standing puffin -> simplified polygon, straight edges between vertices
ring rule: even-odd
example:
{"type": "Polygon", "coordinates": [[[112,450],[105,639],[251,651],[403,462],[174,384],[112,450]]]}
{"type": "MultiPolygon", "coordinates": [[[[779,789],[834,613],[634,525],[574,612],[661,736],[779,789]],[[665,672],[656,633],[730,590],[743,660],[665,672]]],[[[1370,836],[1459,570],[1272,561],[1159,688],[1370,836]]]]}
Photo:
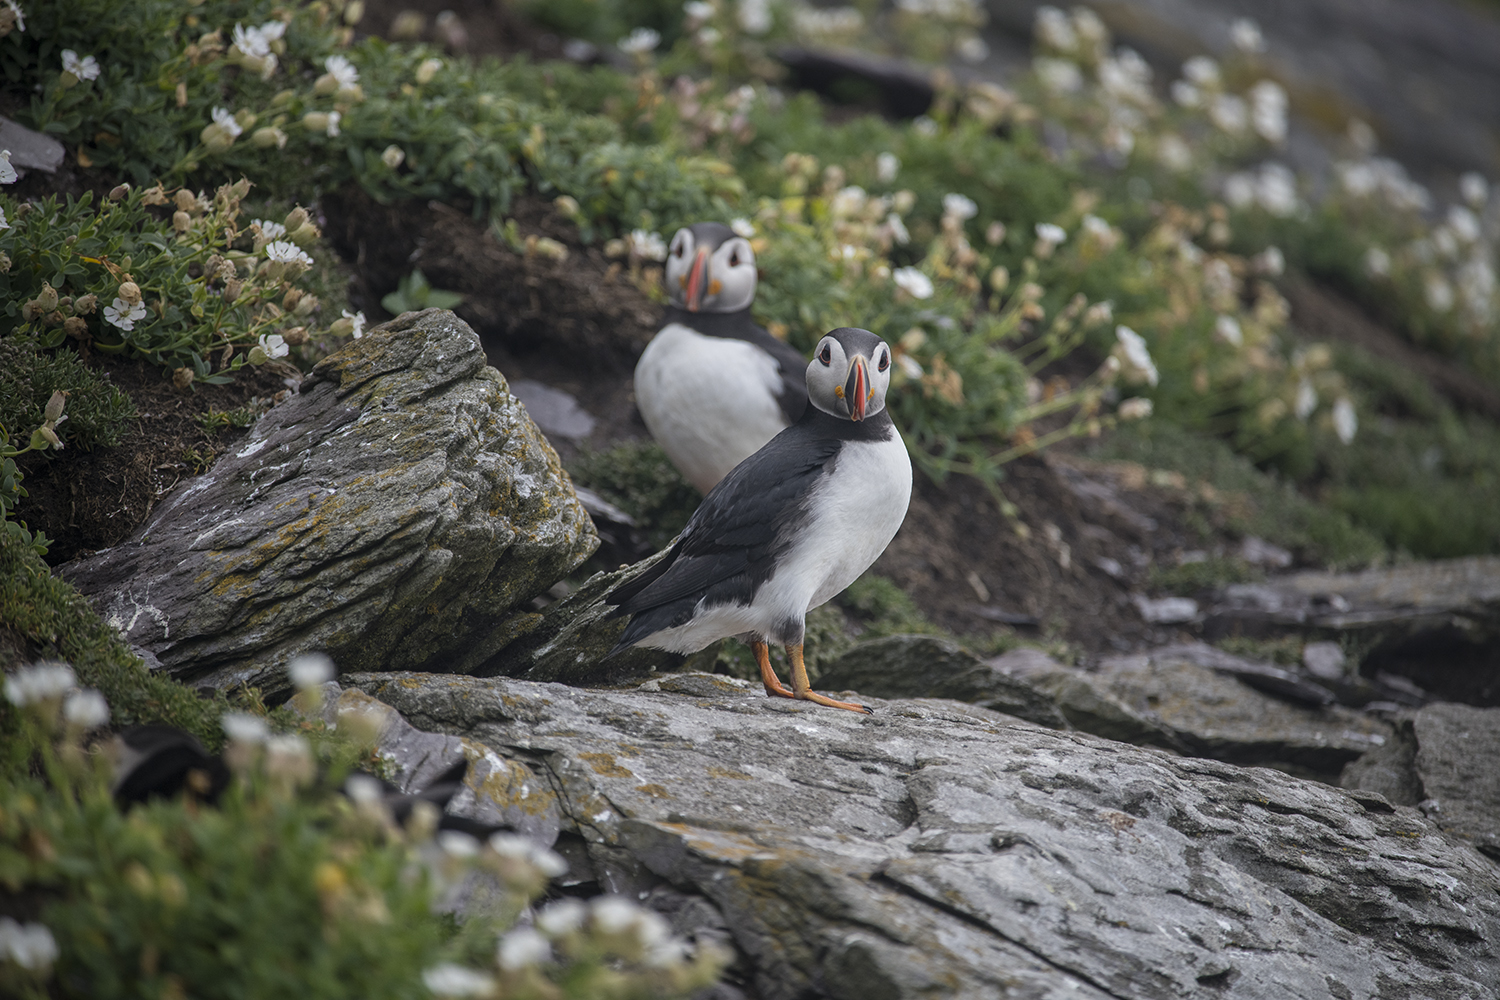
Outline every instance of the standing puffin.
{"type": "Polygon", "coordinates": [[[634,372],[635,399],[646,425],[684,477],[705,494],[741,461],[802,416],[808,401],[802,373],[806,358],[755,323],[749,314],[757,283],[756,263],[750,242],[722,223],[704,222],[677,230],[670,245],[664,274],[669,298],[663,326],[644,350],[634,372]]]}
{"type": "Polygon", "coordinates": [[[809,700],[827,706],[869,713],[866,707],[811,692],[802,653],[805,615],[852,584],[883,552],[905,518],[913,476],[905,445],[885,408],[893,352],[875,333],[842,327],[824,335],[804,376],[810,405],[800,419],[731,471],[706,497],[664,559],[644,575],[614,590],[607,598],[617,616],[632,616],[612,654],[636,645],[689,654],[725,637],[738,636],[751,644],[768,695],[809,700]],[[792,689],[783,686],[770,664],[768,642],[784,644],[792,668],[792,689]]]}

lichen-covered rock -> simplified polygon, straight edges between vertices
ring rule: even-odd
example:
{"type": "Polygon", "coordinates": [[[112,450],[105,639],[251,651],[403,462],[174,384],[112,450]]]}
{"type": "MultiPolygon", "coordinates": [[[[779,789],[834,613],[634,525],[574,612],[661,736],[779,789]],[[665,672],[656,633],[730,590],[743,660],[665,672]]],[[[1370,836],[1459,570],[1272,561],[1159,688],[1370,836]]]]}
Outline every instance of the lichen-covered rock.
{"type": "Polygon", "coordinates": [[[596,534],[553,450],[485,357],[474,331],[447,311],[427,310],[386,323],[317,364],[294,397],[265,414],[240,446],[166,501],[129,541],[68,566],[63,572],[133,644],[154,654],[165,669],[181,679],[223,687],[249,682],[272,692],[286,689],[283,666],[300,651],[324,649],[343,670],[470,669],[482,663],[537,619],[514,611],[581,563],[597,546],[596,534]]]}
{"type": "Polygon", "coordinates": [[[587,691],[561,685],[446,675],[364,674],[343,680],[398,708],[418,728],[464,736],[543,773],[559,796],[565,839],[582,839],[580,865],[598,884],[575,884],[575,893],[614,889],[648,901],[664,891],[706,899],[714,932],[730,931],[756,995],[771,1000],[816,996],[844,998],[1037,997],[1137,1000],[1209,996],[1259,1000],[1496,998],[1500,950],[1500,870],[1410,808],[1264,769],[1248,769],[1039,727],[976,707],[947,701],[875,701],[873,717],[763,696],[758,685],[711,675],[664,676],[635,690],[587,691]]]}

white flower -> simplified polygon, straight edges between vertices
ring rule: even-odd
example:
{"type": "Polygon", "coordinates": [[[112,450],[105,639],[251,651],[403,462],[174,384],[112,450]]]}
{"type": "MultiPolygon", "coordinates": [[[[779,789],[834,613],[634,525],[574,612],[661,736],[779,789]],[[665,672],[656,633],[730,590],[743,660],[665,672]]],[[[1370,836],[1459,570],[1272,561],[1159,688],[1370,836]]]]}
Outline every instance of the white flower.
{"type": "Polygon", "coordinates": [[[314,262],[312,258],[295,244],[285,240],[276,240],[266,245],[265,250],[267,258],[273,261],[284,263],[297,263],[306,266],[311,266],[314,262]]]}
{"type": "Polygon", "coordinates": [[[688,0],[683,7],[685,14],[690,18],[701,22],[711,19],[716,10],[713,5],[703,0],[688,0]]]}
{"type": "Polygon", "coordinates": [[[1262,166],[1257,183],[1256,199],[1266,211],[1278,217],[1288,217],[1294,214],[1299,206],[1295,176],[1289,168],[1279,163],[1268,163],[1262,166]]]}
{"type": "Polygon", "coordinates": [[[935,119],[927,115],[920,115],[916,118],[912,120],[912,128],[919,134],[925,137],[932,137],[937,134],[939,127],[935,119]]]}
{"type": "Polygon", "coordinates": [[[298,655],[288,663],[287,672],[293,684],[301,690],[319,686],[333,679],[336,672],[334,662],[326,655],[319,652],[298,655]]]}
{"type": "Polygon", "coordinates": [[[967,62],[974,63],[983,62],[990,54],[989,46],[979,35],[968,35],[959,40],[956,46],[956,53],[967,62]]]}
{"type": "Polygon", "coordinates": [[[1356,413],[1350,400],[1346,397],[1340,397],[1334,404],[1332,412],[1332,418],[1335,431],[1341,442],[1346,445],[1350,444],[1356,435],[1358,424],[1356,413]]]}
{"type": "Polygon", "coordinates": [[[274,777],[289,778],[299,783],[311,779],[313,772],[311,747],[301,735],[294,733],[271,735],[266,740],[266,769],[268,774],[274,777]]]}
{"type": "Polygon", "coordinates": [[[1269,142],[1278,144],[1285,140],[1287,134],[1288,120],[1287,116],[1288,102],[1286,91],[1273,80],[1261,80],[1250,90],[1251,120],[1255,131],[1269,142]]]}
{"type": "Polygon", "coordinates": [[[228,109],[221,107],[213,107],[212,112],[212,120],[231,138],[239,137],[244,131],[233,115],[228,109]]]}
{"type": "Polygon", "coordinates": [[[1238,96],[1227,94],[1217,94],[1209,105],[1209,116],[1215,125],[1227,133],[1236,134],[1244,132],[1249,122],[1249,110],[1245,101],[1238,96]]]}
{"type": "Polygon", "coordinates": [[[1171,85],[1169,89],[1172,99],[1179,105],[1186,108],[1197,108],[1202,102],[1202,94],[1198,87],[1185,80],[1176,80],[1171,85]]]}
{"type": "Polygon", "coordinates": [[[1285,272],[1285,256],[1275,245],[1266,249],[1251,259],[1252,266],[1260,273],[1274,277],[1279,276],[1285,272]]]}
{"type": "Polygon", "coordinates": [[[264,743],[269,735],[269,728],[264,718],[242,712],[232,711],[224,713],[221,717],[221,727],[230,741],[245,744],[255,744],[264,743]]]}
{"type": "Polygon", "coordinates": [[[1234,347],[1243,346],[1243,333],[1240,324],[1234,317],[1227,315],[1219,315],[1215,321],[1214,332],[1215,338],[1234,347]]]}
{"type": "Polygon", "coordinates": [[[1051,223],[1038,223],[1034,228],[1039,241],[1055,246],[1067,241],[1067,232],[1061,227],[1051,223]]]}
{"type": "Polygon", "coordinates": [[[10,162],[10,150],[0,150],[0,184],[13,184],[18,180],[18,176],[17,172],[10,162]]]}
{"type": "Polygon", "coordinates": [[[20,32],[25,33],[24,11],[16,0],[3,0],[5,6],[9,8],[16,20],[16,29],[20,32]]]}
{"type": "Polygon", "coordinates": [[[594,925],[607,934],[617,934],[629,929],[635,924],[641,912],[641,908],[626,898],[616,895],[606,895],[594,899],[591,904],[594,925]]]}
{"type": "Polygon", "coordinates": [[[1309,379],[1304,378],[1299,382],[1294,401],[1294,413],[1297,419],[1304,421],[1315,411],[1318,403],[1318,395],[1315,387],[1309,379]]]}
{"type": "Polygon", "coordinates": [[[1155,387],[1159,381],[1159,374],[1145,341],[1140,335],[1127,326],[1118,325],[1116,329],[1118,348],[1128,376],[1135,381],[1144,381],[1155,387]]]}
{"type": "Polygon", "coordinates": [[[829,202],[829,212],[835,218],[847,218],[855,215],[864,209],[867,199],[867,195],[864,189],[856,185],[850,185],[837,192],[829,202]]]}
{"type": "Polygon", "coordinates": [[[1447,219],[1448,226],[1459,240],[1465,243],[1472,243],[1478,241],[1481,235],[1480,221],[1473,211],[1463,206],[1455,205],[1450,207],[1447,219]]]}
{"type": "Polygon", "coordinates": [[[754,35],[763,35],[771,29],[774,20],[768,0],[739,0],[737,10],[737,19],[742,29],[754,35]]]}
{"type": "Polygon", "coordinates": [[[268,358],[273,360],[285,357],[289,354],[289,348],[281,334],[260,334],[259,341],[259,346],[268,358]]]}
{"type": "Polygon", "coordinates": [[[1072,23],[1066,14],[1059,8],[1048,5],[1038,8],[1035,14],[1034,27],[1034,34],[1038,41],[1050,48],[1063,52],[1074,52],[1078,46],[1078,39],[1072,23]]]}
{"type": "Polygon", "coordinates": [[[1051,93],[1058,94],[1075,93],[1082,89],[1084,80],[1082,73],[1078,65],[1070,60],[1036,56],[1033,60],[1033,70],[1042,86],[1051,93]]]}
{"type": "Polygon", "coordinates": [[[351,87],[358,83],[359,73],[357,69],[344,55],[336,54],[326,58],[324,63],[327,73],[335,78],[341,88],[351,87]]]}
{"type": "Polygon", "coordinates": [[[262,28],[245,28],[240,24],[236,24],[233,30],[233,45],[244,55],[259,58],[264,57],[270,54],[270,43],[272,39],[266,36],[262,28]]]}
{"type": "Polygon", "coordinates": [[[64,718],[70,724],[86,729],[90,729],[105,725],[109,721],[110,711],[107,702],[101,693],[91,688],[75,692],[68,697],[64,705],[64,718]]]}
{"type": "Polygon", "coordinates": [[[897,357],[897,362],[908,378],[915,379],[922,377],[924,370],[920,363],[914,358],[907,354],[903,353],[897,357]]]}
{"type": "Polygon", "coordinates": [[[885,224],[889,231],[893,242],[899,245],[907,245],[910,240],[910,235],[908,230],[900,216],[894,212],[890,212],[887,217],[885,224]]]}
{"type": "Polygon", "coordinates": [[[24,668],[7,677],[5,684],[6,698],[13,704],[21,706],[61,697],[76,687],[76,675],[68,664],[57,661],[44,661],[24,668]]]}
{"type": "Polygon", "coordinates": [[[1192,150],[1180,136],[1173,134],[1166,134],[1159,139],[1157,150],[1157,157],[1160,163],[1169,170],[1180,173],[1190,169],[1192,165],[1192,150]]]}
{"type": "Polygon", "coordinates": [[[619,40],[616,46],[623,52],[633,55],[642,55],[656,49],[660,42],[660,33],[654,30],[644,27],[637,27],[626,37],[619,40]]]}
{"type": "Polygon", "coordinates": [[[372,805],[380,801],[384,795],[384,790],[379,780],[367,774],[356,773],[350,775],[344,785],[344,790],[350,799],[358,805],[372,805]]]}
{"type": "Polygon", "coordinates": [[[977,215],[978,209],[976,203],[968,197],[958,193],[950,193],[943,196],[944,216],[952,216],[961,220],[967,220],[977,215]]]}
{"type": "Polygon", "coordinates": [[[251,225],[259,229],[263,237],[268,240],[277,240],[286,235],[286,230],[283,224],[273,221],[254,219],[251,225]]]}
{"type": "Polygon", "coordinates": [[[0,917],[0,961],[11,961],[28,970],[45,970],[57,959],[59,952],[56,942],[48,928],[41,924],[33,922],[22,925],[10,917],[0,917]]]}
{"type": "Polygon", "coordinates": [[[506,832],[500,832],[491,836],[488,842],[489,848],[503,857],[525,859],[550,879],[566,873],[569,869],[567,862],[554,852],[538,845],[523,836],[506,832]]]}
{"type": "Polygon", "coordinates": [[[930,278],[914,267],[903,267],[894,271],[892,276],[896,285],[916,299],[928,299],[934,294],[934,285],[930,278]]]}
{"type": "Polygon", "coordinates": [[[1385,277],[1390,273],[1391,261],[1389,253],[1379,247],[1370,247],[1364,255],[1364,268],[1371,277],[1385,277]]]}
{"type": "Polygon", "coordinates": [[[0,208],[0,230],[6,230],[12,228],[5,215],[3,208],[0,208]]]}
{"type": "Polygon", "coordinates": [[[563,936],[581,929],[587,914],[587,907],[578,899],[566,897],[548,905],[535,918],[535,925],[542,933],[554,938],[563,936]]]}
{"type": "Polygon", "coordinates": [[[395,170],[404,162],[406,154],[402,148],[394,144],[389,144],[381,154],[381,161],[390,169],[395,170]]]}
{"type": "Polygon", "coordinates": [[[547,939],[534,929],[527,926],[510,931],[499,939],[497,950],[497,962],[502,970],[512,971],[543,963],[551,959],[553,950],[547,939]]]}
{"type": "Polygon", "coordinates": [[[1195,56],[1183,64],[1183,74],[1186,79],[1200,88],[1212,89],[1221,86],[1221,77],[1218,63],[1206,56],[1195,56]]]}
{"type": "Polygon", "coordinates": [[[94,56],[90,55],[80,59],[76,51],[69,49],[64,49],[61,54],[63,69],[80,80],[95,80],[100,74],[101,69],[94,56]]]}
{"type": "Polygon", "coordinates": [[[877,180],[883,184],[890,184],[896,179],[901,165],[899,158],[889,151],[880,153],[877,157],[877,180]]]}
{"type": "Polygon", "coordinates": [[[665,261],[667,254],[667,245],[660,233],[643,229],[635,229],[629,236],[631,251],[642,258],[658,261],[665,261]]]}
{"type": "Polygon", "coordinates": [[[1460,179],[1460,192],[1464,199],[1474,208],[1481,208],[1486,202],[1489,195],[1489,186],[1487,181],[1480,173],[1470,171],[1462,175],[1460,179]]]}
{"type": "Polygon", "coordinates": [[[462,831],[454,830],[440,830],[436,836],[436,840],[444,852],[454,858],[465,859],[477,857],[481,847],[479,841],[473,836],[462,831]]]}
{"type": "Polygon", "coordinates": [[[111,305],[104,308],[104,317],[106,321],[125,331],[133,330],[135,322],[144,318],[147,314],[147,310],[144,304],[138,301],[133,307],[117,296],[111,305]]]}
{"type": "Polygon", "coordinates": [[[347,310],[342,310],[342,316],[351,320],[353,324],[352,333],[353,339],[360,339],[363,335],[367,321],[365,314],[361,311],[351,313],[347,310]]]}
{"type": "Polygon", "coordinates": [[[1442,275],[1435,273],[1429,273],[1426,277],[1424,283],[1424,293],[1428,305],[1434,312],[1445,313],[1452,309],[1455,297],[1452,286],[1442,275]]]}
{"type": "Polygon", "coordinates": [[[439,997],[467,997],[486,996],[492,994],[496,986],[495,979],[485,973],[452,963],[444,963],[423,971],[422,979],[428,990],[439,997]]]}
{"type": "Polygon", "coordinates": [[[729,223],[731,230],[741,237],[748,239],[754,236],[756,231],[754,225],[748,218],[742,217],[734,217],[729,223]]]}
{"type": "Polygon", "coordinates": [[[274,20],[260,25],[258,29],[255,29],[268,44],[277,40],[283,37],[286,30],[286,23],[278,20],[274,20]]]}
{"type": "Polygon", "coordinates": [[[1232,22],[1230,28],[1230,35],[1234,46],[1243,52],[1252,53],[1263,51],[1265,47],[1264,37],[1257,23],[1249,18],[1241,17],[1232,22]]]}
{"type": "Polygon", "coordinates": [[[1123,401],[1119,406],[1117,412],[1119,419],[1126,421],[1132,421],[1146,418],[1153,414],[1153,405],[1152,400],[1142,397],[1133,397],[1123,401]]]}
{"type": "Polygon", "coordinates": [[[328,113],[328,122],[326,128],[326,135],[329,137],[337,137],[340,133],[340,124],[342,113],[336,110],[328,113]]]}

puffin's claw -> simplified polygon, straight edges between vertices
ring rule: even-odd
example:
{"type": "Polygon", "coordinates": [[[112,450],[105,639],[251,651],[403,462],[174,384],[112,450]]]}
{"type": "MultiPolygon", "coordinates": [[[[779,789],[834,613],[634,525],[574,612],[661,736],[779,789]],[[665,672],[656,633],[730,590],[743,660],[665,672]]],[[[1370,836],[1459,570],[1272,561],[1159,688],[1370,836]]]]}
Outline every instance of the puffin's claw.
{"type": "Polygon", "coordinates": [[[803,645],[799,644],[786,646],[788,657],[792,665],[793,697],[829,707],[842,709],[869,715],[875,714],[871,708],[856,703],[839,701],[811,690],[803,657],[803,645]]]}

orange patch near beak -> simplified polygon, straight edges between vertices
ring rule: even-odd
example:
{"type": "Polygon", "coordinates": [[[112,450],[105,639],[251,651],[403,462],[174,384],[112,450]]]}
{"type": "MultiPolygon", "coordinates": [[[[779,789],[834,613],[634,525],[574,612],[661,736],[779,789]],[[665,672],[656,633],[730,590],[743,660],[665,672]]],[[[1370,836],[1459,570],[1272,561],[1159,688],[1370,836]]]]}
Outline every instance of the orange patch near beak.
{"type": "Polygon", "coordinates": [[[689,311],[696,312],[700,310],[703,294],[708,281],[708,249],[700,248],[695,254],[692,266],[687,276],[686,291],[686,306],[689,311]]]}

